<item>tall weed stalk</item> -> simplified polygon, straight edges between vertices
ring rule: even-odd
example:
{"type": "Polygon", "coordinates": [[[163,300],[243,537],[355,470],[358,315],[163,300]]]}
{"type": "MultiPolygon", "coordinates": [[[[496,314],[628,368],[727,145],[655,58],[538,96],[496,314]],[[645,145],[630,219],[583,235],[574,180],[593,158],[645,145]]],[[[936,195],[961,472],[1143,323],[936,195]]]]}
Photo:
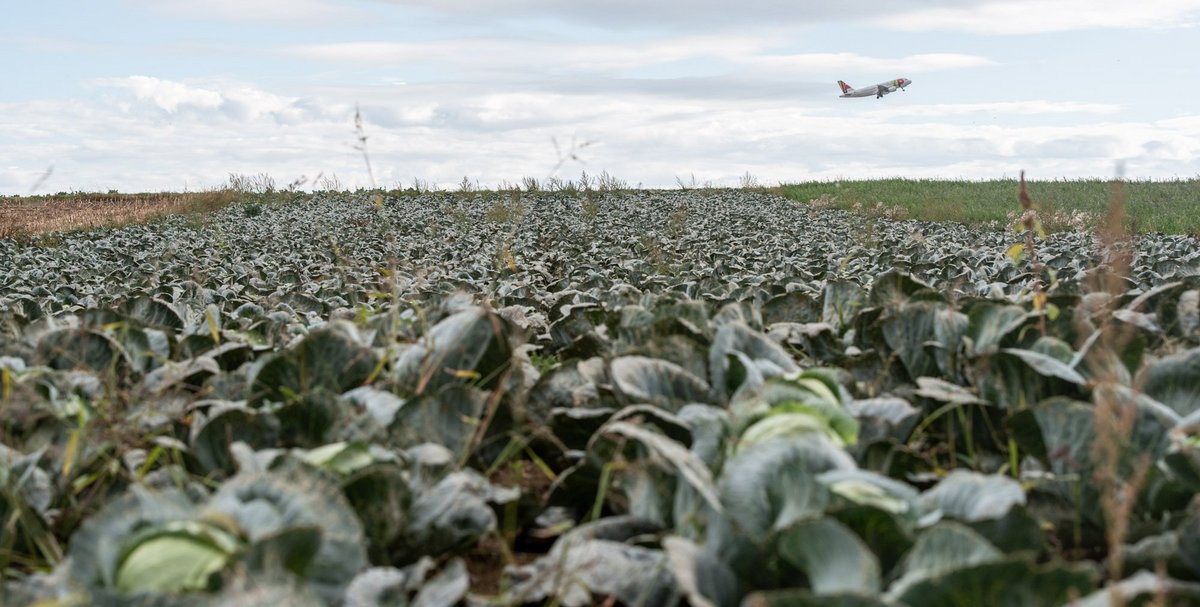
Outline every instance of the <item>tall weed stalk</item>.
{"type": "Polygon", "coordinates": [[[357,104],[355,110],[354,120],[356,143],[353,148],[362,153],[372,189],[376,187],[367,147],[367,141],[368,137],[365,132],[362,115],[357,104]]]}
{"type": "MultiPolygon", "coordinates": [[[[1138,416],[1138,405],[1127,385],[1131,372],[1123,368],[1120,355],[1135,338],[1133,326],[1116,322],[1110,309],[1125,291],[1133,257],[1132,236],[1127,230],[1126,191],[1120,178],[1113,180],[1108,211],[1097,236],[1100,264],[1092,276],[1089,291],[1107,294],[1110,305],[1098,313],[1099,339],[1088,352],[1089,368],[1098,370],[1093,391],[1095,436],[1092,453],[1095,469],[1093,480],[1099,490],[1100,504],[1105,523],[1105,538],[1108,550],[1107,575],[1111,583],[1122,578],[1124,564],[1124,548],[1140,492],[1146,481],[1151,465],[1149,454],[1136,454],[1131,439],[1138,416]]],[[[1110,604],[1121,606],[1125,600],[1113,585],[1110,604]]]]}

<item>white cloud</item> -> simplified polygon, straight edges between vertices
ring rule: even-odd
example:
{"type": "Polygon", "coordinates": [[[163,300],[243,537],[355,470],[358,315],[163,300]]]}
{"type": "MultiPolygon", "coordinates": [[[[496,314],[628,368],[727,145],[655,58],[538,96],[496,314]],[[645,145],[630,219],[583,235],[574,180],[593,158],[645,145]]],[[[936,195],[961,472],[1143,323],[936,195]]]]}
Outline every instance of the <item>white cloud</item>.
{"type": "Polygon", "coordinates": [[[170,16],[201,20],[214,20],[259,23],[320,23],[334,21],[347,21],[362,18],[362,11],[332,0],[127,0],[150,10],[170,16]]]}
{"type": "Polygon", "coordinates": [[[315,110],[306,104],[305,100],[280,96],[243,84],[223,84],[219,83],[199,85],[186,82],[172,81],[146,76],[136,75],[123,78],[98,79],[93,82],[101,86],[126,90],[138,101],[148,103],[159,110],[171,114],[190,112],[212,115],[220,115],[237,120],[256,120],[266,118],[279,122],[292,123],[302,121],[315,110]]]}
{"type": "Polygon", "coordinates": [[[560,172],[565,178],[604,170],[634,183],[671,188],[677,177],[733,185],[747,171],[764,182],[821,178],[894,176],[987,178],[1013,174],[1023,168],[1040,177],[1108,176],[1117,159],[1127,159],[1130,176],[1163,177],[1200,174],[1200,114],[1156,122],[1123,121],[1115,105],[1037,101],[903,106],[797,106],[792,99],[746,99],[659,97],[637,92],[553,93],[494,90],[490,87],[409,85],[399,95],[393,87],[348,88],[295,99],[241,83],[182,82],[143,77],[114,80],[116,94],[90,101],[0,104],[0,156],[0,193],[24,193],[48,165],[57,167],[43,191],[116,188],[127,191],[213,186],[230,173],[271,173],[281,182],[335,172],[348,187],[367,186],[362,158],[352,147],[353,100],[361,102],[377,182],[388,186],[411,183],[413,176],[453,188],[465,175],[486,185],[517,181],[523,176],[545,177],[558,161],[551,138],[597,141],[579,154],[585,163],[567,162],[560,172]],[[1072,125],[1046,126],[1033,120],[1037,115],[1072,111],[1072,125]],[[1008,118],[965,124],[942,116],[999,114],[1008,118]]]}
{"type": "Polygon", "coordinates": [[[771,43],[765,37],[711,36],[683,36],[651,41],[602,43],[565,40],[543,40],[508,38],[476,38],[414,42],[359,42],[301,45],[285,50],[289,54],[311,60],[353,65],[374,65],[401,66],[420,61],[441,62],[468,73],[494,76],[498,79],[515,72],[558,72],[565,71],[610,72],[701,57],[712,58],[742,57],[760,52],[771,43]]]}
{"type": "Polygon", "coordinates": [[[1100,115],[1113,114],[1123,110],[1121,105],[1111,104],[1068,102],[1061,102],[1042,100],[981,103],[938,104],[911,105],[885,108],[878,111],[877,116],[890,117],[908,116],[931,117],[978,114],[1005,115],[1074,114],[1100,115]]]}
{"type": "Polygon", "coordinates": [[[1092,29],[1158,27],[1172,27],[1195,22],[1200,12],[1199,0],[926,0],[845,0],[837,3],[814,0],[742,0],[733,6],[726,0],[595,0],[587,2],[544,0],[376,0],[381,3],[429,9],[450,19],[468,22],[500,19],[519,20],[524,19],[559,20],[584,26],[609,28],[614,30],[693,31],[697,28],[730,29],[755,26],[765,30],[833,22],[874,24],[907,31],[951,30],[991,34],[1015,34],[1092,29]]]}
{"type": "Polygon", "coordinates": [[[842,20],[860,20],[933,6],[960,6],[964,4],[977,4],[981,0],[846,0],[839,2],[816,0],[742,0],[735,5],[725,0],[601,0],[583,1],[537,0],[377,0],[388,4],[427,8],[463,21],[505,19],[556,19],[592,27],[603,27],[624,31],[632,29],[689,31],[699,28],[729,29],[751,25],[770,28],[782,25],[800,25],[842,20]]]}
{"type": "Polygon", "coordinates": [[[873,57],[844,52],[840,53],[817,53],[786,55],[763,55],[745,59],[746,64],[773,72],[783,71],[792,73],[867,72],[892,72],[915,73],[991,65],[995,63],[988,58],[976,55],[952,53],[941,53],[921,54],[890,58],[873,57]]]}
{"type": "Polygon", "coordinates": [[[1173,27],[1195,22],[1200,15],[1200,0],[1073,0],[1006,0],[960,6],[939,6],[882,16],[872,21],[882,26],[911,31],[953,30],[987,34],[1026,34],[1091,29],[1173,27]]]}
{"type": "Polygon", "coordinates": [[[220,93],[208,89],[190,86],[181,82],[167,81],[145,76],[136,75],[121,79],[101,79],[96,82],[103,85],[126,89],[139,100],[150,101],[159,108],[168,112],[176,112],[181,106],[208,109],[220,107],[225,100],[220,93]]]}
{"type": "Polygon", "coordinates": [[[676,96],[740,97],[815,95],[814,82],[820,82],[825,91],[829,79],[863,73],[903,75],[993,65],[988,57],[958,53],[930,53],[893,57],[868,56],[854,53],[819,53],[779,54],[772,49],[777,41],[765,36],[687,36],[639,42],[588,43],[491,38],[413,43],[367,42],[303,45],[287,48],[286,53],[306,59],[354,66],[371,65],[405,68],[427,66],[447,82],[468,80],[477,84],[492,83],[504,86],[513,83],[560,92],[584,92],[602,89],[619,92],[648,92],[676,96]],[[640,73],[661,69],[665,73],[675,73],[671,66],[690,61],[694,76],[666,78],[636,77],[640,73]]]}
{"type": "Polygon", "coordinates": [[[1200,116],[1184,116],[1175,118],[1158,121],[1156,125],[1162,128],[1170,129],[1185,133],[1189,133],[1195,135],[1200,135],[1200,116]]]}

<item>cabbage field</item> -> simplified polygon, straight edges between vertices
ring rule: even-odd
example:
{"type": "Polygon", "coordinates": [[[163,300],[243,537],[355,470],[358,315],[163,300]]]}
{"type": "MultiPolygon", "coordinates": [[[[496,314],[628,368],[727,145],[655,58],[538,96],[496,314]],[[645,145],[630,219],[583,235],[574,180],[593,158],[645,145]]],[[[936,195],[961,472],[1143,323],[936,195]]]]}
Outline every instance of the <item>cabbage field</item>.
{"type": "Polygon", "coordinates": [[[1185,235],[1062,232],[1042,235],[862,215],[748,190],[603,192],[323,193],[122,227],[0,242],[0,605],[345,605],[349,606],[558,605],[737,607],[870,606],[1200,605],[1200,358],[1200,242],[1185,235]]]}

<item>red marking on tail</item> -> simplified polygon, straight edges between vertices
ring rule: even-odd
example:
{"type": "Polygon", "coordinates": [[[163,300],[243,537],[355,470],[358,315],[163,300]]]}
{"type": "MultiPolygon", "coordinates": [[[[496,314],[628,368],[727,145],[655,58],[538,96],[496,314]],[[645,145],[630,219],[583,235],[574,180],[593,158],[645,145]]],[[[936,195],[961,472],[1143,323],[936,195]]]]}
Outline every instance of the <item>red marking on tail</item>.
{"type": "Polygon", "coordinates": [[[848,93],[854,89],[852,87],[843,81],[839,79],[838,84],[844,94],[848,93]]]}

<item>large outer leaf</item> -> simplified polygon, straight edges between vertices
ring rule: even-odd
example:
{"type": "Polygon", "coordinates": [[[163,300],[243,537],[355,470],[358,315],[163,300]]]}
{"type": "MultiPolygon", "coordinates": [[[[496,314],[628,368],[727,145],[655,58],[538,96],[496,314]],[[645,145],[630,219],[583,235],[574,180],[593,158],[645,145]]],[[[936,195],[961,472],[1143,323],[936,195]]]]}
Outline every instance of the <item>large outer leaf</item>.
{"type": "Polygon", "coordinates": [[[0,443],[0,516],[0,520],[7,520],[14,509],[29,508],[48,522],[52,514],[50,509],[56,493],[50,475],[37,465],[45,452],[40,450],[28,455],[24,455],[0,443]]]}
{"type": "Polygon", "coordinates": [[[769,325],[780,322],[811,323],[820,320],[821,309],[811,296],[801,291],[792,291],[773,297],[764,304],[762,310],[764,323],[769,325]]]}
{"type": "Polygon", "coordinates": [[[610,419],[616,410],[612,408],[584,408],[557,408],[551,411],[549,429],[555,438],[561,442],[565,448],[582,451],[599,428],[610,419]]]}
{"type": "Polygon", "coordinates": [[[394,461],[395,456],[379,447],[374,448],[362,442],[348,442],[342,441],[307,450],[301,449],[292,449],[291,454],[296,458],[313,466],[333,473],[339,476],[349,475],[378,461],[394,461]]]}
{"type": "MultiPolygon", "coordinates": [[[[1029,506],[1014,506],[1003,517],[978,521],[970,524],[971,528],[1005,553],[1022,555],[1041,554],[1047,547],[1046,521],[1030,513],[1030,509],[1036,509],[1036,504],[1029,506]]],[[[1031,498],[1031,502],[1037,502],[1031,498]]]]}
{"type": "Polygon", "coordinates": [[[424,557],[417,562],[401,569],[393,567],[372,567],[358,574],[348,586],[346,590],[344,603],[346,607],[389,607],[393,605],[408,605],[409,597],[419,589],[436,565],[432,558],[424,557]]]}
{"type": "Polygon", "coordinates": [[[357,343],[353,338],[334,328],[320,328],[307,335],[297,346],[267,361],[256,374],[249,400],[251,405],[256,405],[264,400],[289,402],[310,392],[319,391],[337,395],[363,384],[375,369],[378,359],[373,351],[357,343]]]}
{"type": "Polygon", "coordinates": [[[1122,571],[1127,575],[1142,570],[1157,570],[1161,565],[1165,574],[1191,579],[1195,574],[1191,566],[1187,563],[1185,550],[1181,550],[1181,537],[1187,534],[1186,529],[1189,524],[1186,517],[1179,529],[1141,538],[1135,542],[1125,544],[1122,550],[1122,571]]]}
{"type": "Polygon", "coordinates": [[[125,323],[110,335],[125,351],[136,374],[144,375],[159,367],[172,356],[170,343],[164,332],[151,329],[143,330],[125,323]]]}
{"type": "Polygon", "coordinates": [[[696,402],[704,402],[708,400],[709,388],[705,382],[677,365],[663,360],[637,356],[625,356],[614,359],[610,366],[613,383],[628,403],[650,403],[674,411],[686,404],[696,402]]]}
{"type": "Polygon", "coordinates": [[[792,323],[777,323],[769,326],[769,334],[771,338],[778,341],[792,350],[798,350],[808,359],[817,361],[823,364],[831,364],[844,357],[846,345],[837,334],[834,326],[826,323],[810,323],[806,324],[792,323]]]}
{"type": "Polygon", "coordinates": [[[880,588],[880,566],[878,560],[857,535],[835,520],[828,518],[820,518],[800,522],[781,532],[777,544],[780,555],[805,573],[814,592],[818,594],[833,594],[845,592],[877,593],[880,588]]]}
{"type": "Polygon", "coordinates": [[[400,408],[406,404],[405,400],[390,392],[368,386],[364,386],[347,392],[343,396],[350,402],[363,409],[374,421],[383,426],[387,426],[391,424],[400,408]]]}
{"type": "Polygon", "coordinates": [[[253,575],[264,577],[274,576],[286,571],[297,576],[298,581],[306,579],[322,542],[322,530],[315,525],[301,525],[288,527],[270,535],[259,537],[242,556],[239,566],[244,568],[253,575]]]}
{"type": "Polygon", "coordinates": [[[1002,561],[990,562],[955,569],[944,574],[924,579],[909,586],[895,599],[905,604],[932,607],[958,607],[964,605],[987,605],[993,607],[1059,607],[1072,597],[1086,595],[1093,587],[1091,569],[1081,566],[1055,565],[1040,567],[1025,559],[1010,558],[1002,561]]]}
{"type": "Polygon", "coordinates": [[[396,559],[402,563],[411,562],[424,555],[437,555],[467,548],[474,545],[485,535],[495,530],[497,525],[496,515],[487,502],[493,490],[487,480],[471,469],[449,474],[431,487],[415,495],[408,516],[408,524],[403,536],[392,549],[396,559]]]}
{"type": "Polygon", "coordinates": [[[828,502],[828,489],[815,479],[817,474],[831,470],[856,468],[853,459],[821,434],[808,434],[786,440],[773,440],[751,446],[738,453],[726,463],[719,481],[721,500],[727,511],[732,513],[732,524],[753,540],[761,541],[768,533],[785,528],[800,520],[820,515],[828,502]]]}
{"type": "Polygon", "coordinates": [[[821,320],[839,329],[848,326],[850,321],[866,302],[866,291],[855,283],[843,280],[834,280],[827,283],[823,292],[823,306],[821,320]]]}
{"type": "Polygon", "coordinates": [[[179,331],[183,329],[185,324],[178,312],[167,302],[160,299],[143,296],[132,300],[127,305],[127,310],[129,315],[147,326],[168,329],[174,331],[179,331]]]}
{"type": "Polygon", "coordinates": [[[989,302],[981,302],[971,307],[969,313],[969,325],[966,336],[972,341],[967,353],[971,356],[985,356],[997,352],[1003,344],[1009,340],[1009,336],[1023,325],[1030,317],[1023,307],[1012,305],[1002,305],[989,302]]]}
{"type": "Polygon", "coordinates": [[[1090,404],[1063,398],[1053,398],[1043,402],[1028,410],[1019,413],[1010,420],[1011,433],[1021,448],[1048,463],[1055,474],[1062,476],[1077,474],[1089,478],[1091,468],[1091,452],[1095,434],[1095,408],[1090,404]]]}
{"type": "Polygon", "coordinates": [[[516,582],[510,585],[507,598],[521,604],[552,598],[565,607],[582,607],[593,604],[592,594],[614,596],[625,605],[670,605],[676,600],[677,593],[663,553],[657,550],[626,544],[624,540],[633,537],[640,530],[651,530],[629,518],[613,518],[582,526],[563,535],[546,555],[529,565],[505,571],[516,582]]]}
{"type": "Polygon", "coordinates": [[[437,389],[449,383],[460,383],[468,379],[490,389],[498,385],[504,373],[509,367],[513,352],[508,335],[509,329],[503,320],[487,309],[476,307],[468,307],[438,322],[417,344],[402,353],[394,366],[395,377],[398,383],[406,389],[415,392],[437,389]]]}
{"type": "Polygon", "coordinates": [[[270,536],[292,527],[316,526],[320,531],[320,546],[308,573],[309,582],[318,593],[330,600],[340,596],[351,579],[367,565],[366,542],[360,521],[338,487],[316,472],[292,462],[285,462],[282,467],[264,473],[243,471],[223,484],[211,500],[211,507],[232,517],[252,540],[270,536]]]}
{"type": "Polygon", "coordinates": [[[1053,337],[1042,337],[1037,340],[1030,349],[1014,348],[1003,348],[992,354],[977,361],[975,367],[979,372],[975,380],[982,396],[990,401],[1009,409],[1020,409],[1051,396],[1084,397],[1083,387],[1088,383],[1084,375],[1074,367],[1073,352],[1067,344],[1053,337]]]}
{"type": "Polygon", "coordinates": [[[917,515],[919,495],[916,490],[907,484],[872,471],[852,469],[838,469],[820,474],[817,479],[828,488],[833,495],[852,503],[863,506],[870,506],[896,515],[913,516],[917,515]]]}
{"type": "Polygon", "coordinates": [[[566,361],[542,374],[535,385],[530,390],[526,404],[526,410],[531,423],[547,423],[551,417],[553,409],[587,408],[599,404],[601,397],[596,381],[587,373],[587,364],[581,361],[566,361]]]}
{"type": "Polygon", "coordinates": [[[1200,509],[1193,503],[1184,519],[1178,528],[1178,541],[1179,555],[1182,559],[1191,569],[1194,576],[1200,577],[1200,509]]]}
{"type": "Polygon", "coordinates": [[[392,423],[388,426],[389,444],[394,447],[405,448],[429,442],[441,444],[460,456],[468,447],[477,429],[488,398],[487,393],[473,387],[461,384],[446,384],[435,391],[429,391],[409,400],[395,412],[392,423]]]}
{"type": "Polygon", "coordinates": [[[907,302],[884,317],[881,328],[887,346],[896,353],[911,378],[934,375],[944,371],[952,372],[961,338],[967,327],[966,316],[954,311],[945,302],[919,300],[907,302]]]}
{"type": "Polygon", "coordinates": [[[1018,482],[1009,477],[1000,475],[986,475],[964,470],[955,470],[940,481],[938,485],[922,494],[920,500],[927,509],[939,511],[946,516],[969,522],[998,518],[1004,516],[1013,506],[1025,504],[1026,499],[1024,491],[1018,482]]]}
{"type": "Polygon", "coordinates": [[[345,607],[390,607],[411,605],[415,607],[446,607],[458,604],[466,595],[469,582],[466,567],[462,559],[454,558],[436,575],[431,578],[430,574],[436,567],[435,561],[427,556],[417,562],[402,569],[391,567],[378,567],[369,569],[358,575],[346,590],[345,607]]]}
{"type": "Polygon", "coordinates": [[[372,350],[359,344],[353,335],[354,327],[331,323],[310,333],[291,349],[266,359],[254,377],[247,396],[248,404],[258,408],[269,402],[278,402],[287,405],[274,412],[281,424],[283,433],[290,444],[312,447],[324,444],[335,438],[331,433],[335,430],[336,420],[343,415],[339,395],[364,383],[376,369],[378,358],[372,350]]]}
{"type": "Polygon", "coordinates": [[[916,382],[919,388],[914,394],[940,402],[964,405],[976,404],[981,405],[988,404],[966,388],[944,380],[932,377],[917,377],[916,382]]]}
{"type": "Polygon", "coordinates": [[[670,578],[662,575],[666,568],[660,551],[603,540],[585,540],[573,542],[565,538],[559,541],[551,555],[554,559],[544,566],[550,572],[530,574],[525,583],[515,584],[509,594],[523,602],[538,601],[552,597],[565,607],[582,607],[593,604],[591,594],[615,596],[625,604],[663,604],[673,592],[670,578]]]}
{"type": "Polygon", "coordinates": [[[950,306],[946,306],[936,313],[934,325],[934,356],[944,377],[955,377],[959,372],[960,353],[963,348],[963,338],[969,326],[969,317],[950,306]]]}
{"type": "Polygon", "coordinates": [[[629,465],[610,466],[612,481],[605,496],[609,503],[633,516],[667,527],[689,518],[699,510],[713,509],[711,498],[716,493],[712,488],[711,477],[703,461],[686,449],[691,440],[687,423],[666,411],[647,405],[633,405],[613,414],[604,427],[597,430],[588,442],[587,449],[589,469],[599,472],[611,462],[625,462],[629,465]],[[700,480],[699,473],[708,478],[707,489],[692,488],[688,480],[700,480]],[[682,465],[688,470],[683,477],[677,465],[682,465]],[[609,426],[617,429],[615,433],[607,432],[609,426]],[[711,495],[707,500],[701,492],[711,495]]]}
{"type": "Polygon", "coordinates": [[[1058,378],[1082,386],[1087,380],[1077,371],[1068,365],[1046,354],[1033,350],[1028,350],[1016,348],[1003,348],[999,352],[1019,358],[1032,369],[1043,376],[1058,378]]]}
{"type": "MultiPolygon", "coordinates": [[[[149,372],[144,379],[142,385],[145,390],[151,393],[163,393],[173,389],[185,388],[197,389],[207,379],[221,374],[221,369],[217,361],[207,356],[201,356],[177,362],[169,362],[149,372]]],[[[145,360],[144,354],[135,360],[140,361],[145,360]]],[[[147,368],[138,370],[150,370],[147,368]]]]}
{"type": "Polygon", "coordinates": [[[720,327],[709,350],[709,371],[711,386],[718,393],[724,396],[732,395],[738,387],[729,381],[729,356],[736,352],[744,354],[765,377],[794,373],[800,370],[790,355],[778,344],[740,322],[731,322],[720,327]]]}
{"type": "Polygon", "coordinates": [[[702,404],[688,404],[678,412],[679,418],[688,425],[692,439],[690,450],[700,458],[710,470],[719,470],[723,461],[723,448],[730,433],[728,412],[724,409],[702,404]]]}
{"type": "Polygon", "coordinates": [[[392,545],[408,528],[408,518],[413,497],[406,474],[399,465],[389,462],[380,462],[355,471],[342,481],[343,492],[361,521],[369,543],[368,550],[373,561],[382,561],[392,545]]]}
{"type": "Polygon", "coordinates": [[[904,442],[920,419],[920,410],[913,406],[906,400],[894,397],[879,397],[870,399],[852,400],[846,403],[845,410],[857,419],[860,425],[859,438],[861,444],[889,438],[904,442]]]}
{"type": "Polygon", "coordinates": [[[897,603],[888,602],[880,598],[863,593],[837,594],[830,594],[818,595],[807,589],[788,589],[759,592],[748,595],[741,603],[741,607],[907,607],[897,603]]]}
{"type": "Polygon", "coordinates": [[[1004,559],[1004,554],[981,536],[964,525],[949,521],[944,521],[922,532],[902,563],[903,575],[889,588],[889,595],[895,597],[903,594],[906,589],[919,581],[944,574],[957,569],[1004,559]]]}
{"type": "Polygon", "coordinates": [[[1130,605],[1152,605],[1161,597],[1166,600],[1166,604],[1176,606],[1192,606],[1200,604],[1200,583],[1186,582],[1160,576],[1147,570],[1142,570],[1120,581],[1102,588],[1076,601],[1069,603],[1070,607],[1124,607],[1130,605]]]}
{"type": "Polygon", "coordinates": [[[243,442],[254,448],[266,448],[275,446],[279,438],[280,429],[278,420],[272,415],[262,413],[239,404],[222,401],[214,403],[206,416],[192,425],[190,443],[191,451],[202,471],[209,473],[220,471],[231,475],[236,472],[236,466],[228,449],[233,442],[243,442]]]}
{"type": "Polygon", "coordinates": [[[738,604],[739,588],[738,580],[732,571],[715,556],[706,552],[699,546],[688,539],[677,536],[671,536],[664,539],[662,543],[676,583],[686,596],[692,607],[732,607],[738,604]]]}
{"type": "Polygon", "coordinates": [[[1200,348],[1195,348],[1184,353],[1166,357],[1148,367],[1142,376],[1142,388],[1145,393],[1171,408],[1184,417],[1200,409],[1200,348]]]}
{"type": "Polygon", "coordinates": [[[1191,289],[1181,294],[1177,303],[1176,314],[1178,326],[1178,334],[1194,344],[1200,341],[1200,290],[1191,289]]]}
{"type": "Polygon", "coordinates": [[[100,332],[86,329],[61,329],[45,334],[37,345],[35,361],[55,369],[69,370],[76,369],[89,369],[102,376],[112,372],[121,377],[133,367],[128,355],[116,341],[100,332]]]}
{"type": "Polygon", "coordinates": [[[837,495],[834,502],[828,510],[827,516],[835,519],[855,533],[868,547],[878,560],[882,572],[893,572],[903,556],[913,544],[912,530],[917,522],[909,515],[888,510],[878,505],[861,504],[843,500],[844,495],[837,495]]]}
{"type": "MultiPolygon", "coordinates": [[[[1009,421],[1011,431],[1021,448],[1046,462],[1055,476],[1054,481],[1043,485],[1043,489],[1057,493],[1061,499],[1073,504],[1079,499],[1084,503],[1094,503],[1098,497],[1096,484],[1090,482],[1096,469],[1092,453],[1095,437],[1096,410],[1093,405],[1064,398],[1051,398],[1030,409],[1015,414],[1009,421]]],[[[1127,446],[1121,450],[1119,469],[1122,474],[1131,474],[1144,454],[1156,459],[1166,451],[1168,430],[1174,425],[1170,418],[1164,418],[1163,414],[1172,415],[1170,410],[1126,389],[1097,389],[1097,398],[1112,398],[1126,406],[1136,407],[1137,412],[1127,446]]],[[[1101,514],[1096,508],[1085,508],[1080,514],[1098,524],[1104,523],[1101,514]]]]}
{"type": "Polygon", "coordinates": [[[906,301],[913,294],[928,288],[928,285],[915,278],[909,273],[895,269],[890,269],[876,276],[869,290],[868,299],[870,305],[879,307],[896,306],[906,301]]]}
{"type": "Polygon", "coordinates": [[[612,422],[601,428],[600,435],[615,435],[638,441],[647,448],[650,461],[660,466],[666,465],[681,478],[694,488],[718,513],[722,509],[721,501],[709,470],[701,459],[682,445],[661,434],[630,423],[622,422],[612,422]]]}
{"type": "Polygon", "coordinates": [[[462,559],[455,558],[445,565],[436,576],[421,587],[413,601],[413,607],[443,607],[457,604],[466,596],[470,583],[466,565],[462,559]]]}
{"type": "MultiPolygon", "coordinates": [[[[294,607],[319,607],[329,604],[327,600],[323,601],[307,587],[298,585],[289,579],[272,576],[256,576],[252,575],[244,579],[235,579],[232,584],[222,589],[221,593],[215,597],[211,604],[223,607],[255,607],[271,605],[294,607]]],[[[184,607],[191,607],[184,597],[175,597],[167,604],[172,605],[180,604],[184,607]]],[[[196,604],[196,607],[202,607],[211,603],[204,602],[196,604]]]]}

